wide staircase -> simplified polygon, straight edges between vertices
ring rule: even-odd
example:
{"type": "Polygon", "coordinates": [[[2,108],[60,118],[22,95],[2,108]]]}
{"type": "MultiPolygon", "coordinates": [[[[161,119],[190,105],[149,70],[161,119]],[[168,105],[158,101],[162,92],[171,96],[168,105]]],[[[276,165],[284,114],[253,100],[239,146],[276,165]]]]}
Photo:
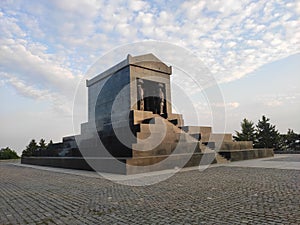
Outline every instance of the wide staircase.
{"type": "Polygon", "coordinates": [[[137,134],[136,132],[137,141],[138,142],[132,145],[132,158],[126,160],[128,174],[147,172],[165,169],[170,169],[195,166],[206,165],[217,162],[226,164],[227,160],[221,156],[212,149],[202,143],[200,139],[201,135],[190,134],[183,129],[183,122],[182,115],[178,114],[173,114],[169,115],[165,118],[162,116],[146,111],[140,111],[134,110],[133,114],[134,120],[134,124],[139,127],[137,134]]]}

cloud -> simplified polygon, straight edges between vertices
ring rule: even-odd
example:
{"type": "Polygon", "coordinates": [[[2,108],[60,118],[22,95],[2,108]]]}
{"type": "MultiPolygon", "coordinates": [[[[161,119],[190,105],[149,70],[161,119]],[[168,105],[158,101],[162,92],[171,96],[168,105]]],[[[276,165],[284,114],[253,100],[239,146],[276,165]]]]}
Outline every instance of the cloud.
{"type": "Polygon", "coordinates": [[[226,108],[228,110],[235,109],[239,107],[240,105],[240,103],[236,102],[211,102],[213,103],[207,102],[199,102],[195,104],[195,106],[198,110],[206,112],[212,107],[222,108],[226,108]]]}
{"type": "Polygon", "coordinates": [[[217,103],[213,104],[213,106],[218,107],[225,107],[227,109],[233,109],[238,108],[240,104],[237,102],[228,102],[226,103],[217,103]]]}
{"type": "Polygon", "coordinates": [[[37,43],[29,43],[25,40],[3,39],[0,42],[0,68],[8,74],[12,74],[19,77],[25,82],[29,84],[33,83],[42,88],[47,89],[67,95],[75,89],[78,80],[82,76],[76,75],[60,62],[57,61],[53,55],[45,53],[48,49],[46,47],[37,43]]]}
{"type": "Polygon", "coordinates": [[[237,102],[230,102],[226,104],[228,105],[227,106],[230,108],[238,108],[240,104],[237,102]]]}
{"type": "MultiPolygon", "coordinates": [[[[295,27],[296,23],[299,28],[299,16],[294,13],[292,9],[282,3],[278,4],[273,1],[269,1],[267,5],[264,1],[253,3],[246,1],[238,7],[236,12],[231,14],[229,9],[227,13],[222,13],[225,9],[221,10],[222,6],[216,7],[218,13],[214,14],[214,19],[217,23],[202,23],[209,24],[208,28],[205,33],[205,38],[201,37],[197,40],[198,46],[203,51],[196,51],[199,55],[221,82],[227,82],[238,79],[255,70],[265,64],[298,52],[300,49],[299,42],[296,38],[299,34],[299,29],[295,27]],[[228,56],[227,51],[234,51],[232,60],[228,56]],[[212,43],[221,43],[222,46],[215,45],[212,43]],[[285,36],[286,31],[291,35],[285,36]],[[280,18],[279,23],[276,18],[280,18]],[[205,41],[208,39],[210,42],[205,41]],[[262,9],[264,13],[261,13],[262,9]]],[[[200,21],[203,15],[199,12],[198,19],[200,21]]],[[[194,44],[196,40],[192,40],[188,43],[194,44]]],[[[183,27],[182,33],[185,32],[183,27]]],[[[204,18],[203,21],[208,18],[204,18]]]]}
{"type": "Polygon", "coordinates": [[[287,2],[273,0],[253,2],[249,0],[237,1],[197,1],[171,2],[167,5],[162,3],[130,0],[126,2],[122,1],[114,1],[78,0],[70,2],[56,0],[47,3],[34,0],[27,4],[21,1],[3,2],[0,14],[0,43],[1,47],[0,56],[0,70],[19,79],[27,86],[34,86],[41,90],[46,90],[71,99],[77,83],[96,57],[121,44],[139,41],[147,39],[171,42],[192,50],[205,64],[220,83],[233,81],[251,73],[263,65],[299,52],[300,42],[299,2],[287,2]]]}
{"type": "Polygon", "coordinates": [[[14,87],[18,94],[23,95],[23,96],[41,100],[45,99],[49,99],[50,95],[49,96],[49,91],[45,90],[39,90],[35,88],[32,86],[28,86],[22,81],[17,78],[1,72],[0,77],[5,80],[3,80],[1,81],[9,84],[13,87],[14,87]]]}
{"type": "MultiPolygon", "coordinates": [[[[1,85],[8,85],[14,89],[19,95],[29,98],[50,103],[54,112],[71,115],[71,109],[74,91],[78,82],[82,76],[79,71],[71,69],[67,66],[68,63],[65,55],[54,54],[49,52],[49,46],[32,40],[32,36],[29,36],[29,31],[23,25],[19,24],[20,18],[16,18],[12,16],[6,16],[3,12],[0,17],[1,31],[2,35],[0,39],[0,73],[1,85]]],[[[36,31],[39,27],[32,25],[32,20],[24,20],[31,24],[29,27],[36,31]]],[[[40,32],[39,37],[43,36],[40,32]]],[[[25,18],[23,14],[21,18],[25,18]]]]}
{"type": "Polygon", "coordinates": [[[284,103],[283,102],[275,99],[270,101],[269,101],[265,103],[267,106],[274,107],[280,106],[284,103]]]}
{"type": "Polygon", "coordinates": [[[295,93],[289,92],[291,93],[284,93],[273,95],[266,95],[258,96],[257,98],[259,102],[268,107],[281,107],[283,106],[288,107],[292,105],[298,105],[300,101],[300,93],[298,92],[293,92],[295,93]]]}
{"type": "Polygon", "coordinates": [[[50,102],[54,113],[55,113],[61,116],[69,116],[69,118],[72,114],[72,110],[71,109],[72,103],[68,97],[52,91],[44,89],[40,89],[32,85],[28,85],[27,83],[20,79],[11,75],[4,73],[0,73],[0,87],[2,85],[1,84],[10,85],[19,95],[39,101],[45,101],[50,102]]]}
{"type": "Polygon", "coordinates": [[[130,0],[128,4],[129,8],[133,10],[134,11],[139,11],[145,9],[149,7],[148,3],[146,1],[136,0],[130,0]]]}

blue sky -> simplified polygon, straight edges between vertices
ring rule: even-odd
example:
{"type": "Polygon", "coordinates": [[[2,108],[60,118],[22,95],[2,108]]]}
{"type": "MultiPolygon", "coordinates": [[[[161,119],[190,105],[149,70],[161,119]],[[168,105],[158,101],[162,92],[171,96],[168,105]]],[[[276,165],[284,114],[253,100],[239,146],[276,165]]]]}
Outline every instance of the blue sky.
{"type": "MultiPolygon", "coordinates": [[[[72,107],[75,88],[87,70],[99,57],[117,46],[139,41],[152,40],[168,42],[190,50],[208,67],[218,82],[225,100],[226,114],[226,131],[231,132],[239,129],[240,122],[245,116],[255,122],[265,113],[281,132],[285,132],[289,127],[300,133],[300,120],[298,115],[300,108],[299,56],[300,48],[300,1],[265,0],[257,1],[241,0],[215,1],[117,1],[75,0],[69,1],[55,0],[51,1],[25,0],[1,0],[0,6],[0,98],[2,105],[0,113],[0,147],[10,146],[20,152],[32,138],[60,141],[61,137],[73,133],[72,114],[72,107]]],[[[210,125],[203,115],[203,125],[210,125]]]]}

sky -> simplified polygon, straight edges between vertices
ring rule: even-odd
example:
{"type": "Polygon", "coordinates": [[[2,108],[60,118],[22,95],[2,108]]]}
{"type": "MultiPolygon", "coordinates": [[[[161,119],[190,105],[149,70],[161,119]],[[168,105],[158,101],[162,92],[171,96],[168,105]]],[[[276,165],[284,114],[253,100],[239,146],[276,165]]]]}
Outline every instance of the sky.
{"type": "MultiPolygon", "coordinates": [[[[181,1],[177,0],[157,1],[149,1],[131,0],[127,1],[77,0],[0,0],[0,99],[1,103],[0,118],[0,147],[8,146],[20,153],[32,139],[42,139],[60,141],[62,137],[73,134],[72,114],[74,94],[77,86],[90,66],[101,56],[118,46],[146,40],[167,42],[187,49],[197,56],[210,71],[216,80],[224,98],[226,132],[232,133],[236,130],[240,130],[240,122],[245,117],[256,123],[263,114],[267,116],[280,132],[285,133],[289,127],[299,134],[300,130],[300,73],[300,1],[262,0],[257,1],[243,0],[181,1]]],[[[199,121],[201,125],[210,125],[203,109],[203,118],[199,121]]],[[[203,108],[200,102],[197,106],[200,112],[203,108]]],[[[192,115],[186,115],[187,123],[192,115]]]]}

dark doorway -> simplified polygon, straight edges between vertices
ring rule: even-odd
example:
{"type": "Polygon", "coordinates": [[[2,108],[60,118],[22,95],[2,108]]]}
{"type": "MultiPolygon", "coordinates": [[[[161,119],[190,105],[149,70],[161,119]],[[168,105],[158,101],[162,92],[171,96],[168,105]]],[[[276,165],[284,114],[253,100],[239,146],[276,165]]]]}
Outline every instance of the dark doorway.
{"type": "Polygon", "coordinates": [[[142,79],[138,79],[137,83],[138,85],[138,109],[141,110],[150,111],[156,114],[158,114],[162,115],[166,113],[166,104],[165,95],[166,97],[165,88],[165,84],[163,84],[158,82],[142,79]]]}

